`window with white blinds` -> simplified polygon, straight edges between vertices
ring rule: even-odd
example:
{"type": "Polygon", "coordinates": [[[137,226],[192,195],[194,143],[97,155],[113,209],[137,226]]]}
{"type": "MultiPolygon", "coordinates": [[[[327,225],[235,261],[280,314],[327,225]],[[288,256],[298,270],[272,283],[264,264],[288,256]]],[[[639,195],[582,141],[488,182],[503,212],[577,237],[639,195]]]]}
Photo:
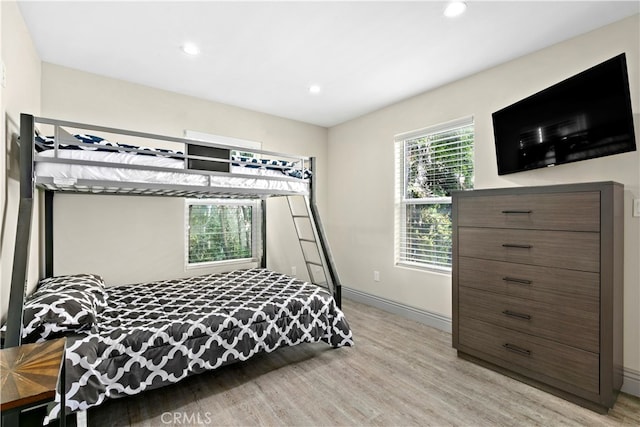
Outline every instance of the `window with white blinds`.
{"type": "Polygon", "coordinates": [[[466,118],[432,127],[396,136],[395,140],[396,144],[397,195],[396,212],[396,263],[445,270],[451,270],[451,191],[456,190],[472,189],[474,176],[473,164],[474,134],[473,118],[466,118]]]}
{"type": "Polygon", "coordinates": [[[259,204],[251,200],[186,200],[186,263],[188,267],[206,265],[215,263],[241,261],[242,262],[257,260],[257,241],[259,222],[259,204]]]}

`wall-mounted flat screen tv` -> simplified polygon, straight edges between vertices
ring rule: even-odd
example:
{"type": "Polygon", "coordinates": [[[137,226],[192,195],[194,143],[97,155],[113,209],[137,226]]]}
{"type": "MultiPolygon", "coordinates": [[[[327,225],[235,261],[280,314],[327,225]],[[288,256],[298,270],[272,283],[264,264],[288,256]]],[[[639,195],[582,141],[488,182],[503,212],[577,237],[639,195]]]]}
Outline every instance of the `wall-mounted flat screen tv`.
{"type": "Polygon", "coordinates": [[[562,164],[636,150],[636,145],[625,53],[615,57],[496,112],[492,114],[498,169],[500,175],[562,164]]]}

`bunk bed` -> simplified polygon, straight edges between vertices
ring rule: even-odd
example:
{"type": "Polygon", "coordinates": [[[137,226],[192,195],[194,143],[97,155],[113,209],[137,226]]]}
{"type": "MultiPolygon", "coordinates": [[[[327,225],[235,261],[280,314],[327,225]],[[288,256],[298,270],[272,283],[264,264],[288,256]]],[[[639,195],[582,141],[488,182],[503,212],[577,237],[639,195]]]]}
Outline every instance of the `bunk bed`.
{"type": "MultiPolygon", "coordinates": [[[[19,346],[22,340],[39,341],[61,336],[67,336],[65,355],[66,382],[65,399],[67,412],[85,410],[110,398],[125,396],[174,383],[188,376],[248,358],[259,352],[270,352],[280,347],[312,342],[325,342],[334,347],[353,345],[352,333],[341,309],[341,286],[317,211],[313,175],[315,159],[211,143],[37,117],[22,114],[20,131],[20,201],[9,307],[4,347],[19,346]],[[258,267],[193,277],[122,286],[107,286],[99,275],[86,272],[63,276],[53,276],[53,199],[56,192],[180,197],[257,198],[262,200],[262,252],[258,267]],[[313,233],[312,239],[298,235],[311,280],[306,282],[266,269],[266,198],[274,196],[302,196],[307,212],[302,215],[291,212],[294,219],[308,219],[313,233]],[[32,295],[25,299],[29,239],[35,188],[44,190],[44,277],[32,295]],[[302,241],[316,245],[317,257],[309,260],[302,241]],[[129,143],[130,138],[150,140],[157,147],[151,148],[129,143]],[[35,124],[53,127],[52,136],[42,136],[35,124]],[[181,145],[182,149],[159,147],[157,142],[181,145]],[[320,280],[314,280],[312,266],[321,268],[320,280]],[[110,134],[109,140],[94,136],[95,132],[110,134]]],[[[56,417],[55,407],[49,416],[56,417]]]]}

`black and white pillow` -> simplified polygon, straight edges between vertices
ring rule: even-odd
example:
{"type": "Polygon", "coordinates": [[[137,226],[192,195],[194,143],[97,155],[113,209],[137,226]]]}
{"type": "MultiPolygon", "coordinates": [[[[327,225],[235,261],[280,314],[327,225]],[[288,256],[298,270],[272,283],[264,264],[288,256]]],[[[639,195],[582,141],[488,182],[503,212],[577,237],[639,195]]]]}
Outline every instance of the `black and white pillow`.
{"type": "MultiPolygon", "coordinates": [[[[100,137],[87,134],[74,134],[73,137],[79,141],[76,142],[84,144],[79,145],[59,143],[57,148],[68,150],[102,151],[109,152],[121,152],[136,155],[144,155],[159,156],[182,159],[183,152],[169,149],[142,147],[123,143],[111,142],[100,137]]],[[[43,151],[55,148],[55,138],[51,136],[44,136],[38,135],[34,138],[36,142],[35,146],[37,151],[43,151]]]]}
{"type": "MultiPolygon", "coordinates": [[[[104,151],[108,151],[112,152],[117,150],[110,149],[101,147],[116,147],[117,145],[99,137],[83,134],[77,134],[72,136],[76,138],[78,143],[88,144],[86,145],[81,145],[67,144],[59,142],[58,147],[59,149],[72,150],[104,151]]],[[[51,136],[46,136],[36,135],[35,139],[36,143],[35,145],[37,151],[42,151],[52,149],[55,147],[55,138],[51,136]]]]}
{"type": "Polygon", "coordinates": [[[306,169],[297,169],[295,163],[282,160],[262,159],[258,159],[250,157],[240,156],[232,156],[232,161],[241,162],[243,163],[233,163],[234,166],[243,166],[249,168],[265,168],[269,170],[276,170],[288,176],[302,179],[306,179],[310,178],[312,174],[310,170],[306,169]]]}
{"type": "Polygon", "coordinates": [[[73,289],[67,289],[56,293],[36,291],[25,303],[23,314],[23,326],[22,337],[25,342],[37,342],[58,337],[70,332],[90,331],[96,323],[97,316],[94,298],[86,292],[73,289]]]}
{"type": "Polygon", "coordinates": [[[101,276],[95,274],[91,274],[79,273],[81,274],[65,275],[52,277],[43,279],[39,282],[36,293],[45,293],[64,294],[66,291],[75,290],[84,292],[90,296],[96,308],[96,312],[100,312],[107,307],[107,294],[104,282],[101,276]]]}

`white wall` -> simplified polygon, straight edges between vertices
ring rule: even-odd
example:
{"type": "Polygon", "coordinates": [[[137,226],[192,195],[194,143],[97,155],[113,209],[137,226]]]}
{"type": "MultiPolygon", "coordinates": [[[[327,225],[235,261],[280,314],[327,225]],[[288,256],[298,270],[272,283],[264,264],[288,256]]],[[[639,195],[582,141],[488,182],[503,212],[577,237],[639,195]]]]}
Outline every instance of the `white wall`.
{"type": "MultiPolygon", "coordinates": [[[[182,137],[185,129],[261,142],[265,150],[316,156],[319,168],[316,176],[319,187],[318,200],[321,212],[326,212],[327,129],[320,127],[100,76],[51,64],[44,62],[42,70],[42,116],[171,136],[182,137]]],[[[54,274],[63,274],[85,271],[101,274],[109,285],[122,284],[208,273],[216,269],[184,270],[184,200],[176,198],[157,198],[71,195],[57,194],[54,201],[54,274]]],[[[305,270],[291,220],[286,214],[284,200],[269,200],[268,217],[268,255],[269,267],[289,273],[293,265],[304,279],[305,270]]]]}
{"type": "Polygon", "coordinates": [[[505,176],[497,176],[491,116],[492,112],[623,52],[627,54],[636,136],[640,139],[640,65],[640,16],[630,18],[499,66],[329,129],[329,160],[332,170],[328,185],[330,196],[328,230],[339,272],[345,286],[443,316],[451,317],[451,275],[398,267],[394,266],[394,135],[471,115],[475,117],[475,188],[539,185],[612,180],[625,184],[625,260],[624,367],[640,372],[640,261],[640,218],[631,217],[631,200],[640,197],[640,151],[505,176]],[[373,282],[373,270],[380,271],[380,282],[373,282]]]}
{"type": "MultiPolygon", "coordinates": [[[[13,141],[19,131],[20,113],[24,112],[40,114],[40,85],[41,63],[16,2],[3,0],[0,4],[1,18],[1,57],[6,69],[6,87],[0,89],[1,119],[1,131],[0,135],[2,151],[0,153],[0,192],[1,241],[0,254],[0,317],[4,320],[7,311],[11,278],[19,198],[18,149],[13,141]]],[[[39,272],[38,266],[39,262],[37,241],[39,232],[37,218],[38,204],[36,199],[34,220],[32,228],[31,262],[28,277],[29,289],[34,288],[39,272]]]]}

